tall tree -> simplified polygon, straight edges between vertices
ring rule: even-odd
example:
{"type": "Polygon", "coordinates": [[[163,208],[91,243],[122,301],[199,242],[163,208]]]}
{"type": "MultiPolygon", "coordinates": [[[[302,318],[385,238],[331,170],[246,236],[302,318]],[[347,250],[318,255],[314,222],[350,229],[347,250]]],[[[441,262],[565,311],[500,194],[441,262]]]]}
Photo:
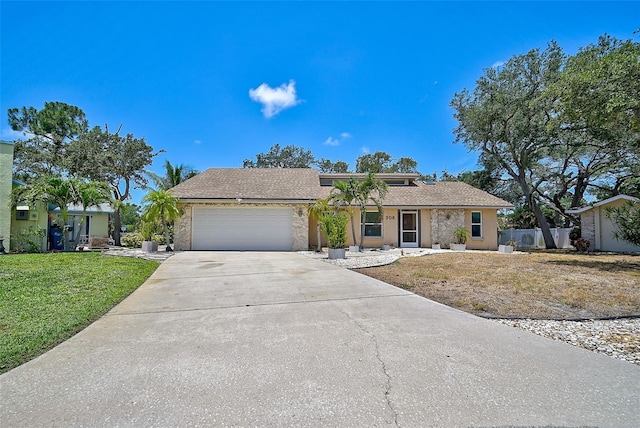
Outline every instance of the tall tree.
{"type": "Polygon", "coordinates": [[[29,138],[22,140],[17,140],[14,145],[15,156],[14,165],[14,172],[16,176],[26,181],[31,178],[41,175],[60,175],[64,170],[64,162],[67,145],[79,135],[87,130],[88,124],[84,113],[80,108],[61,102],[46,102],[43,109],[39,110],[33,107],[12,108],[8,110],[8,120],[11,127],[14,131],[21,132],[29,138]]]}
{"type": "Polygon", "coordinates": [[[577,54],[568,58],[567,63],[557,82],[546,89],[547,95],[555,101],[557,113],[551,122],[551,129],[557,133],[560,142],[551,154],[551,166],[555,171],[552,187],[556,191],[548,198],[558,211],[564,211],[560,201],[567,199],[567,206],[580,206],[584,201],[585,194],[593,188],[600,192],[609,191],[604,197],[610,197],[637,184],[638,168],[640,161],[640,73],[640,44],[631,40],[622,41],[603,34],[597,42],[580,49],[577,54]]]}
{"type": "Polygon", "coordinates": [[[417,168],[417,162],[413,159],[409,157],[401,157],[395,163],[391,157],[392,156],[385,152],[380,151],[370,154],[365,154],[357,158],[356,165],[356,173],[367,173],[371,172],[375,174],[380,173],[418,173],[417,168]]]}
{"type": "Polygon", "coordinates": [[[115,203],[114,224],[114,240],[116,245],[120,245],[120,208],[123,202],[130,198],[132,187],[141,188],[145,187],[147,183],[145,168],[151,165],[154,156],[158,154],[153,152],[153,148],[147,144],[144,138],[136,138],[133,134],[119,135],[120,129],[112,134],[106,125],[104,131],[99,127],[95,127],[88,132],[83,134],[69,145],[67,160],[73,167],[73,174],[80,177],[86,177],[95,181],[102,181],[108,184],[112,192],[115,203]]]}
{"type": "Polygon", "coordinates": [[[539,188],[547,179],[547,172],[540,164],[547,154],[554,141],[547,131],[554,113],[554,102],[544,95],[544,90],[557,80],[564,60],[563,52],[555,42],[551,42],[543,52],[535,48],[526,54],[513,57],[501,68],[489,68],[477,82],[473,93],[466,90],[455,94],[451,102],[458,125],[455,130],[456,142],[461,142],[470,150],[480,151],[483,157],[494,162],[519,185],[526,202],[533,212],[542,231],[546,247],[551,249],[556,247],[547,221],[540,206],[539,188]]]}
{"type": "Polygon", "coordinates": [[[165,160],[164,167],[164,174],[162,176],[151,171],[146,171],[146,173],[153,182],[157,189],[167,190],[178,185],[178,184],[191,178],[198,174],[199,172],[189,167],[182,164],[176,165],[172,165],[169,160],[165,160]]]}
{"type": "Polygon", "coordinates": [[[328,159],[322,158],[316,162],[319,171],[325,173],[347,173],[349,170],[349,165],[345,162],[340,160],[333,162],[328,159]]]}
{"type": "Polygon", "coordinates": [[[247,158],[243,162],[243,168],[309,168],[315,163],[315,159],[310,150],[292,145],[282,147],[278,144],[274,144],[267,153],[257,153],[255,161],[247,158]]]}

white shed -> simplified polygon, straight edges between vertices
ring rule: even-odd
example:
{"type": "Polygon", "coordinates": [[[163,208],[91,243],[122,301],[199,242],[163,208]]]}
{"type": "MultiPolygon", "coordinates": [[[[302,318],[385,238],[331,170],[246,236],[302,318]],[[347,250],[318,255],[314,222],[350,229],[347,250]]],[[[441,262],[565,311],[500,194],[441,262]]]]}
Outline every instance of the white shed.
{"type": "Polygon", "coordinates": [[[627,195],[619,195],[596,203],[590,206],[568,210],[567,213],[572,214],[579,214],[581,218],[581,225],[582,237],[590,242],[590,249],[597,251],[626,252],[640,252],[640,247],[632,244],[626,241],[616,239],[613,234],[617,229],[616,224],[606,216],[605,210],[610,207],[615,207],[620,206],[630,201],[638,202],[640,199],[627,195]]]}

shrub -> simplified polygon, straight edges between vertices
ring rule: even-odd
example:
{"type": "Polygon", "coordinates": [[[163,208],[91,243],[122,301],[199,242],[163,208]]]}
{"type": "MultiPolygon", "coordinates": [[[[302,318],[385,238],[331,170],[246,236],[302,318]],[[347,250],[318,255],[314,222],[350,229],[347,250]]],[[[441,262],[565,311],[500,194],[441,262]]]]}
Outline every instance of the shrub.
{"type": "Polygon", "coordinates": [[[587,240],[582,238],[578,238],[572,242],[578,252],[587,252],[590,246],[590,242],[587,240]]]}
{"type": "Polygon", "coordinates": [[[17,252],[24,253],[37,253],[42,252],[42,245],[43,239],[46,235],[46,231],[43,229],[39,229],[32,226],[24,229],[20,229],[11,237],[16,241],[15,247],[17,252]]]}
{"type": "Polygon", "coordinates": [[[347,241],[346,228],[348,221],[347,216],[342,212],[330,212],[323,215],[320,219],[322,228],[327,236],[328,242],[328,247],[333,249],[344,248],[347,241]]]}
{"type": "Polygon", "coordinates": [[[122,246],[133,248],[141,248],[143,239],[142,234],[137,232],[133,233],[128,233],[124,234],[121,238],[121,242],[122,246]]]}

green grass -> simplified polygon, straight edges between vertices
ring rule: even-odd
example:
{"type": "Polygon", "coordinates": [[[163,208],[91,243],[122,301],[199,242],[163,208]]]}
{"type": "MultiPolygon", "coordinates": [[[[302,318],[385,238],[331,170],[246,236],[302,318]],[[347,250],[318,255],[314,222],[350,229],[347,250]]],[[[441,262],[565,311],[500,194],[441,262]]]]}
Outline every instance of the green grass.
{"type": "Polygon", "coordinates": [[[142,284],[158,266],[157,262],[148,261],[132,258],[104,256],[99,253],[59,253],[12,255],[0,256],[0,373],[5,372],[47,351],[83,329],[103,315],[142,284]]]}

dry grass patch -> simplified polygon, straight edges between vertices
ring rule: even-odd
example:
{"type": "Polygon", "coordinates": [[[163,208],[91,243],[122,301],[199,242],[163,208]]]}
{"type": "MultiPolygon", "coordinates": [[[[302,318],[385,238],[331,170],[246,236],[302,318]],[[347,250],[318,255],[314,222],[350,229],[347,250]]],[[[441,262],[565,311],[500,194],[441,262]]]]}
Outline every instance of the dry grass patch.
{"type": "Polygon", "coordinates": [[[483,316],[510,317],[522,317],[542,319],[594,318],[640,314],[640,256],[601,254],[586,255],[569,253],[555,253],[539,252],[528,254],[509,254],[468,252],[456,253],[451,252],[414,258],[403,258],[391,265],[373,268],[354,269],[359,272],[405,289],[428,298],[464,311],[483,316]]]}

